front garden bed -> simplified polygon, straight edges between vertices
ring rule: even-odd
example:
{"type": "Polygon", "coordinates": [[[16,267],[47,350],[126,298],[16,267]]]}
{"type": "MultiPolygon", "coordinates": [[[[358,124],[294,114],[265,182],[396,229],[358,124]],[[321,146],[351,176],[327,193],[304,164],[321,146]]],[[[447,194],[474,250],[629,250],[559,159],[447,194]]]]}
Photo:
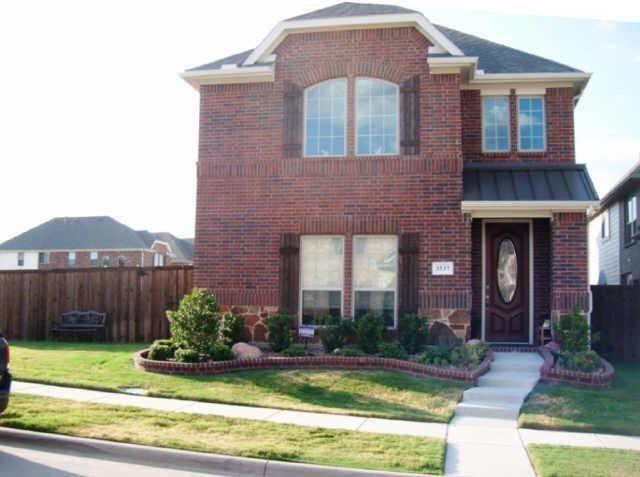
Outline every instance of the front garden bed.
{"type": "Polygon", "coordinates": [[[193,363],[184,363],[172,361],[159,361],[147,359],[149,349],[134,353],[134,362],[136,367],[145,371],[166,374],[191,375],[211,375],[250,370],[319,368],[324,369],[376,370],[394,371],[409,375],[429,377],[454,382],[469,384],[476,384],[479,377],[488,370],[492,359],[492,354],[490,350],[478,367],[472,370],[466,370],[428,365],[406,360],[387,358],[375,356],[358,356],[354,357],[329,355],[293,357],[269,356],[250,359],[239,359],[220,361],[209,361],[193,363]]]}
{"type": "Polygon", "coordinates": [[[560,368],[557,364],[554,356],[550,349],[546,347],[540,347],[539,352],[545,361],[540,370],[540,380],[546,383],[560,383],[587,387],[596,388],[610,388],[614,381],[615,374],[613,366],[602,357],[598,357],[602,363],[602,368],[594,372],[585,372],[560,368]]]}

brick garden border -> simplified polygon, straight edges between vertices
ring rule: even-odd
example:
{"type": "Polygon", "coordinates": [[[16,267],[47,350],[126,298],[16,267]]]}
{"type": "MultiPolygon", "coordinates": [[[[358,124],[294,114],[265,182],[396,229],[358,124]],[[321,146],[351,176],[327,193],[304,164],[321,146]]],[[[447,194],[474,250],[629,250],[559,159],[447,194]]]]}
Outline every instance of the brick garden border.
{"type": "Polygon", "coordinates": [[[555,361],[552,352],[547,348],[543,346],[538,348],[538,351],[544,360],[544,362],[540,369],[540,380],[546,383],[561,383],[584,387],[607,389],[611,387],[614,381],[615,373],[613,366],[608,361],[601,357],[600,358],[603,364],[603,369],[594,373],[590,373],[575,371],[563,370],[555,367],[555,361]]]}
{"type": "Polygon", "coordinates": [[[491,349],[477,368],[471,371],[441,368],[409,361],[371,356],[357,357],[333,356],[277,357],[271,356],[252,359],[241,359],[215,362],[211,361],[198,363],[179,363],[172,361],[159,361],[147,359],[148,348],[134,354],[134,363],[136,368],[144,371],[163,374],[184,375],[211,375],[224,374],[238,371],[270,369],[336,369],[359,370],[377,370],[392,371],[414,376],[433,378],[446,381],[476,385],[479,377],[488,371],[493,355],[491,349]]]}

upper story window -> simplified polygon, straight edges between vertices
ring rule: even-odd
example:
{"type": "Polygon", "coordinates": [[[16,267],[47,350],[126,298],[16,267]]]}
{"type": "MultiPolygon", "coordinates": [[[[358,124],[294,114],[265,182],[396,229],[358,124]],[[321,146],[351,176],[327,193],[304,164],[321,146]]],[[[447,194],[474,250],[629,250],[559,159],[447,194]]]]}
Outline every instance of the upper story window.
{"type": "Polygon", "coordinates": [[[601,237],[604,241],[604,239],[608,239],[610,236],[610,209],[606,209],[602,216],[602,220],[601,237]]]}
{"type": "Polygon", "coordinates": [[[126,264],[126,258],[122,255],[118,257],[118,266],[120,267],[124,267],[126,264]]]}
{"type": "Polygon", "coordinates": [[[519,142],[518,149],[521,151],[535,152],[536,151],[544,151],[546,148],[546,135],[544,105],[544,98],[540,96],[534,96],[530,97],[518,97],[518,128],[519,142]]]}
{"type": "Polygon", "coordinates": [[[483,152],[507,152],[510,150],[509,117],[509,97],[484,97],[482,100],[482,120],[483,152]]]}
{"type": "Polygon", "coordinates": [[[110,257],[107,255],[106,255],[102,257],[102,266],[105,267],[109,267],[110,265],[110,257]]]}
{"type": "Polygon", "coordinates": [[[153,266],[164,266],[164,257],[162,254],[156,253],[155,253],[153,257],[153,266]]]}
{"type": "Polygon", "coordinates": [[[357,155],[391,155],[398,154],[399,148],[399,93],[397,85],[383,80],[368,78],[357,78],[356,83],[356,149],[357,155]]]}
{"type": "Polygon", "coordinates": [[[38,261],[39,265],[45,265],[50,263],[50,253],[48,252],[39,252],[38,255],[38,261]]]}
{"type": "Polygon", "coordinates": [[[316,317],[329,315],[338,316],[342,315],[344,264],[344,239],[340,236],[302,236],[301,241],[300,259],[301,269],[301,323],[307,325],[313,324],[316,317]]]}
{"type": "Polygon", "coordinates": [[[304,155],[309,157],[318,156],[344,156],[346,149],[346,120],[347,98],[347,80],[343,78],[323,82],[307,89],[304,96],[305,123],[304,128],[304,155]]]}
{"type": "Polygon", "coordinates": [[[640,227],[638,226],[637,213],[637,196],[633,196],[627,199],[625,217],[626,215],[625,232],[625,242],[629,243],[633,241],[640,231],[640,227]]]}
{"type": "Polygon", "coordinates": [[[19,252],[17,255],[17,266],[19,267],[23,267],[24,265],[24,252],[19,252]]]}
{"type": "Polygon", "coordinates": [[[72,251],[68,252],[68,266],[70,267],[74,267],[76,264],[76,253],[72,251]]]}
{"type": "Polygon", "coordinates": [[[98,265],[98,252],[96,251],[91,251],[90,254],[90,264],[93,268],[94,267],[98,265]]]}

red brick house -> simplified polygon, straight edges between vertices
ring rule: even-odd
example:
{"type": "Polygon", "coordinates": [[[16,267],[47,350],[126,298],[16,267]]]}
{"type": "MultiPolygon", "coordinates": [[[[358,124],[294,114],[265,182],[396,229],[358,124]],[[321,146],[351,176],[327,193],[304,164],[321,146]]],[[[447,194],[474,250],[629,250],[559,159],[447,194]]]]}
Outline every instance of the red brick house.
{"type": "Polygon", "coordinates": [[[329,313],[351,316],[370,311],[383,314],[390,328],[401,326],[404,313],[419,311],[450,326],[460,337],[476,337],[492,342],[533,343],[541,321],[576,307],[588,309],[587,212],[597,204],[597,196],[584,166],[575,163],[573,112],[590,75],[565,65],[431,23],[420,13],[395,6],[343,3],[280,22],[256,48],[186,71],[182,76],[200,93],[200,128],[194,283],[215,293],[220,303],[241,308],[255,340],[264,339],[264,316],[276,310],[297,314],[298,323],[312,323],[315,315],[329,313]]]}
{"type": "Polygon", "coordinates": [[[0,270],[18,270],[105,267],[160,266],[192,263],[193,243],[188,239],[179,239],[169,233],[153,233],[146,231],[137,231],[109,217],[99,216],[97,217],[61,217],[52,219],[0,244],[0,270]]]}

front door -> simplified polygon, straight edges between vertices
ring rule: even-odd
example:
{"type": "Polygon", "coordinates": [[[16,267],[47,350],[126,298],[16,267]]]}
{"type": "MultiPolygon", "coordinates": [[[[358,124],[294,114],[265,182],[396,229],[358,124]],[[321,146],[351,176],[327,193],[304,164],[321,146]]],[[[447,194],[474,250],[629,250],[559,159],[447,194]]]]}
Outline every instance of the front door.
{"type": "Polygon", "coordinates": [[[493,223],[485,223],[485,337],[487,342],[529,342],[529,223],[509,223],[505,222],[493,223]]]}

